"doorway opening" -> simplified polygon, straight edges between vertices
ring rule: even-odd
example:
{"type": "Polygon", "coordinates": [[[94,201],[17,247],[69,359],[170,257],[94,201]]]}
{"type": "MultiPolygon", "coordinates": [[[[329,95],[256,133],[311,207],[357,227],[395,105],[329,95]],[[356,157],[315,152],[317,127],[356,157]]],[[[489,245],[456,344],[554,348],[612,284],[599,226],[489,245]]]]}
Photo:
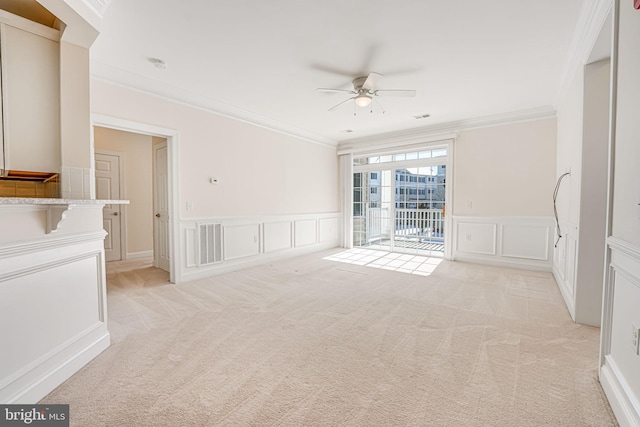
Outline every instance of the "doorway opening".
{"type": "Polygon", "coordinates": [[[97,199],[130,199],[130,204],[125,207],[106,205],[104,213],[105,230],[110,233],[105,240],[105,261],[153,260],[153,266],[169,272],[170,281],[175,283],[177,277],[173,234],[174,224],[173,188],[176,135],[168,130],[96,115],[93,121],[93,151],[96,178],[94,192],[97,199]]]}
{"type": "Polygon", "coordinates": [[[446,206],[449,199],[447,185],[448,147],[444,146],[403,153],[358,157],[354,158],[353,189],[353,245],[356,247],[427,256],[446,257],[446,206]]]}

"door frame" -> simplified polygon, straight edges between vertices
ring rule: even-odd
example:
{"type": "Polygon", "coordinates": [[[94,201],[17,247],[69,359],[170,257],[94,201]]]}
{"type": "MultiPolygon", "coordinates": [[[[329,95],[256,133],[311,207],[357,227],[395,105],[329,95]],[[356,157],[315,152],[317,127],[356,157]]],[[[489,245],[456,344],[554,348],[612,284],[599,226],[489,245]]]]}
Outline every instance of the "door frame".
{"type": "MultiPolygon", "coordinates": [[[[92,164],[95,163],[94,132],[94,127],[101,127],[164,138],[167,140],[168,174],[169,227],[170,282],[177,283],[181,280],[181,261],[179,247],[179,214],[180,210],[179,193],[179,131],[162,127],[99,114],[91,114],[92,129],[91,134],[91,152],[92,164]]],[[[95,182],[91,182],[90,195],[95,199],[95,182]]]]}
{"type": "MultiPolygon", "coordinates": [[[[118,157],[119,167],[119,193],[121,199],[127,199],[125,181],[126,177],[125,172],[125,153],[121,152],[106,150],[96,150],[93,154],[93,167],[95,168],[95,154],[101,154],[118,157]]],[[[121,208],[119,209],[120,235],[120,250],[121,254],[120,259],[123,260],[127,259],[128,248],[126,240],[127,238],[127,222],[126,220],[127,210],[121,208]]],[[[93,181],[95,186],[95,178],[93,181]]]]}

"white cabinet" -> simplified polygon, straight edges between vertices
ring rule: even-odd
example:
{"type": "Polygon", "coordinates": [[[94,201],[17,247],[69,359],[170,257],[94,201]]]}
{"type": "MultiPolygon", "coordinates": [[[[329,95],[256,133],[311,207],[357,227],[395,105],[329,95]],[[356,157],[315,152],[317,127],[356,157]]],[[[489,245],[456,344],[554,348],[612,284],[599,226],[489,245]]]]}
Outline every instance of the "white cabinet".
{"type": "Polygon", "coordinates": [[[16,16],[0,10],[0,49],[1,71],[3,155],[0,159],[0,168],[7,170],[17,170],[59,172],[61,164],[60,141],[60,62],[59,31],[16,16]]]}

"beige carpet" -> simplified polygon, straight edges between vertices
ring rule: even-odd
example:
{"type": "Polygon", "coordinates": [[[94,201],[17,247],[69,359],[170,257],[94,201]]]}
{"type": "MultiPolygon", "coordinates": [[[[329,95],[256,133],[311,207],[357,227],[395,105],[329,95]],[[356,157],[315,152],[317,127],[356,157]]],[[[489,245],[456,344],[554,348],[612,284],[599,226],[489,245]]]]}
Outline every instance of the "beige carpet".
{"type": "Polygon", "coordinates": [[[599,330],[572,323],[550,274],[443,261],[429,277],[321,259],[340,251],[333,250],[178,285],[167,284],[167,274],[141,264],[115,264],[109,267],[109,323],[113,344],[108,350],[44,399],[42,403],[70,403],[72,426],[202,426],[206,425],[271,426],[612,426],[617,425],[597,380],[599,330]]]}

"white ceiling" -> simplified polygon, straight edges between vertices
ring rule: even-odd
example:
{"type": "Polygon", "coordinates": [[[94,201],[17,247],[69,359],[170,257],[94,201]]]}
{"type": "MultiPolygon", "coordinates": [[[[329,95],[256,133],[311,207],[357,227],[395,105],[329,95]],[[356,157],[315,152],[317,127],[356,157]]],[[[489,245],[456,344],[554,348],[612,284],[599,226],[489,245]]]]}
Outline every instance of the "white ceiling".
{"type": "Polygon", "coordinates": [[[92,72],[95,76],[172,97],[319,141],[330,142],[511,112],[552,106],[559,90],[582,0],[460,0],[454,1],[428,0],[113,0],[104,15],[102,32],[92,48],[92,72]],[[416,98],[378,98],[386,111],[363,109],[348,103],[329,113],[329,108],[346,98],[344,94],[316,92],[317,87],[352,89],[351,80],[371,72],[384,74],[376,89],[417,89],[416,98]],[[169,65],[164,70],[155,68],[148,60],[153,57],[163,59],[169,65]],[[431,114],[429,119],[415,120],[414,115],[431,114]]]}

